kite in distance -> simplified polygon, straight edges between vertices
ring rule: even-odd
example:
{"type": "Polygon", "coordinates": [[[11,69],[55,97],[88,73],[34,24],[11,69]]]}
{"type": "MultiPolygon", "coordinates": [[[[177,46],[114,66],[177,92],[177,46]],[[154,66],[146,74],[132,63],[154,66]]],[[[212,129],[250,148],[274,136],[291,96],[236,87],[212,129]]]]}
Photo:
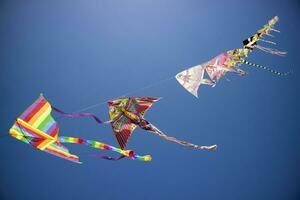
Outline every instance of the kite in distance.
{"type": "Polygon", "coordinates": [[[280,51],[270,48],[259,45],[258,42],[260,41],[275,45],[275,43],[271,41],[262,39],[264,36],[268,36],[273,37],[270,33],[271,31],[280,32],[272,27],[277,23],[279,19],[276,15],[261,29],[256,33],[243,41],[243,48],[234,49],[221,54],[213,58],[207,62],[190,68],[178,73],[175,77],[180,84],[189,92],[198,98],[198,89],[201,84],[208,85],[214,87],[219,80],[224,77],[227,72],[231,72],[240,75],[244,75],[247,73],[245,71],[239,68],[241,64],[244,64],[263,69],[280,76],[284,76],[289,74],[291,72],[282,73],[275,70],[271,68],[256,64],[250,62],[245,59],[251,51],[257,48],[265,52],[277,55],[282,56],[286,54],[286,52],[280,51]],[[208,78],[203,77],[207,73],[208,78]]]}
{"type": "Polygon", "coordinates": [[[122,150],[125,148],[131,135],[136,128],[139,127],[147,131],[155,134],[160,136],[167,140],[177,143],[184,146],[193,148],[198,149],[215,150],[217,147],[217,145],[207,146],[201,146],[197,145],[184,141],[176,139],[177,138],[167,136],[152,124],[145,119],[144,116],[147,111],[153,104],[159,100],[159,98],[153,97],[126,97],[122,98],[114,99],[108,101],[109,109],[109,116],[111,125],[118,143],[122,150]]]}
{"type": "MultiPolygon", "coordinates": [[[[34,147],[38,149],[59,157],[63,158],[76,163],[81,163],[78,156],[70,153],[66,147],[61,144],[64,143],[70,143],[83,144],[97,149],[108,150],[116,152],[122,155],[118,158],[114,158],[107,156],[99,156],[102,158],[110,160],[118,160],[124,157],[127,157],[134,160],[148,161],[152,160],[150,155],[141,156],[137,155],[134,151],[129,150],[125,150],[118,148],[96,141],[79,138],[62,136],[58,137],[59,128],[57,123],[51,115],[52,107],[50,103],[41,95],[37,100],[18,117],[9,132],[11,136],[34,147]]],[[[85,116],[92,116],[93,114],[84,113],[85,116]]],[[[77,116],[82,116],[84,115],[78,114],[74,114],[77,116]]],[[[55,108],[54,110],[59,110],[55,108]]]]}

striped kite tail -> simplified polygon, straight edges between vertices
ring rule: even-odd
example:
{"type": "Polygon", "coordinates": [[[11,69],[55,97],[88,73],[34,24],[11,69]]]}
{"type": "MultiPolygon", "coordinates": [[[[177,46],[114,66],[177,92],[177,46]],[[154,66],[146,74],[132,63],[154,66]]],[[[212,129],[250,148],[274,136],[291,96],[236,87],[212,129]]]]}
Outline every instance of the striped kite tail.
{"type": "Polygon", "coordinates": [[[59,142],[64,143],[73,143],[86,145],[97,149],[108,150],[116,152],[122,155],[121,157],[117,158],[116,159],[111,157],[105,156],[99,156],[102,158],[110,160],[118,160],[126,156],[127,157],[134,160],[147,161],[151,161],[152,159],[151,155],[140,156],[135,153],[134,151],[130,150],[125,150],[109,145],[97,141],[91,140],[87,140],[80,138],[70,137],[62,136],[60,137],[59,138],[59,142]]]}
{"type": "Polygon", "coordinates": [[[255,67],[269,71],[269,72],[279,76],[286,76],[290,74],[292,72],[279,72],[269,67],[266,67],[258,64],[252,63],[248,61],[247,61],[244,59],[240,59],[240,61],[244,64],[255,67]]]}
{"type": "Polygon", "coordinates": [[[179,140],[173,137],[168,136],[163,133],[158,129],[155,126],[151,125],[151,129],[148,131],[150,131],[155,134],[169,141],[171,141],[179,144],[184,146],[196,149],[207,150],[215,150],[217,149],[217,145],[205,146],[201,146],[193,144],[183,140],[179,140]]]}

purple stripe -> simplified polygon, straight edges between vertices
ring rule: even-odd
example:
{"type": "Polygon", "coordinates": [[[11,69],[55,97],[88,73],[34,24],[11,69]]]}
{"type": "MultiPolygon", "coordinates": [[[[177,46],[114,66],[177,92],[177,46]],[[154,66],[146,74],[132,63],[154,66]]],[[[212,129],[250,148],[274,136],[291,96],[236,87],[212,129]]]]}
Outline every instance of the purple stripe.
{"type": "Polygon", "coordinates": [[[49,133],[50,128],[54,125],[52,124],[56,124],[57,123],[53,120],[52,116],[51,118],[47,124],[42,128],[41,128],[43,132],[45,132],[49,134],[53,131],[53,130],[50,132],[49,133]]]}
{"type": "Polygon", "coordinates": [[[43,98],[41,97],[39,97],[31,106],[26,109],[20,117],[22,119],[26,118],[27,115],[41,102],[43,98]]]}
{"type": "Polygon", "coordinates": [[[56,127],[57,124],[55,123],[53,123],[49,128],[48,130],[44,131],[45,132],[50,135],[56,127]]]}
{"type": "Polygon", "coordinates": [[[62,115],[68,117],[93,117],[96,122],[100,124],[103,122],[94,114],[90,113],[71,113],[73,114],[66,113],[60,110],[59,109],[52,106],[51,106],[53,110],[62,115]]]}

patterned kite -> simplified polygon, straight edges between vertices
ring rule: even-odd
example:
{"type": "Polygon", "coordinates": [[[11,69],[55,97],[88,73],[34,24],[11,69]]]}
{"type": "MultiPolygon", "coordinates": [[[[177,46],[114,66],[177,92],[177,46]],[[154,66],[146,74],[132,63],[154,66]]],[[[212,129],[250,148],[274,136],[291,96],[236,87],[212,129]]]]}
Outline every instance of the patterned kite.
{"type": "Polygon", "coordinates": [[[147,111],[155,102],[159,100],[159,98],[151,97],[131,97],[127,98],[122,98],[114,99],[108,101],[109,109],[109,116],[111,125],[118,143],[122,150],[125,148],[131,135],[135,129],[139,126],[139,127],[152,133],[156,134],[165,139],[179,144],[185,146],[197,149],[215,150],[217,147],[216,145],[208,146],[200,146],[168,136],[166,135],[153,125],[146,120],[144,116],[147,111]]]}
{"type": "Polygon", "coordinates": [[[96,141],[91,140],[87,140],[80,138],[69,137],[63,136],[58,137],[59,128],[57,123],[51,115],[52,108],[56,111],[65,115],[70,115],[71,117],[78,116],[91,116],[95,118],[98,122],[102,122],[98,119],[92,114],[87,113],[75,114],[68,114],[64,113],[58,109],[51,106],[49,102],[41,95],[35,102],[18,117],[9,132],[11,136],[34,147],[38,149],[54,155],[68,160],[77,163],[81,163],[78,156],[70,153],[66,147],[61,144],[64,143],[70,143],[83,144],[97,149],[108,150],[116,152],[122,155],[118,158],[114,158],[106,156],[100,156],[103,158],[111,160],[117,160],[124,157],[127,157],[134,160],[148,161],[152,160],[150,155],[142,156],[137,155],[134,151],[129,150],[125,150],[118,148],[96,141]]]}
{"type": "Polygon", "coordinates": [[[257,48],[265,52],[281,56],[286,54],[286,52],[279,51],[275,49],[264,47],[258,44],[259,40],[270,44],[274,44],[276,43],[266,40],[262,39],[264,35],[271,36],[270,31],[280,32],[272,27],[277,23],[279,18],[276,16],[268,22],[262,29],[258,30],[256,34],[243,41],[243,48],[238,49],[230,50],[215,57],[209,61],[205,63],[192,67],[179,73],[175,76],[177,80],[185,89],[196,97],[198,97],[198,89],[201,84],[208,85],[214,87],[220,78],[224,77],[227,72],[232,72],[239,75],[244,75],[247,73],[239,68],[240,64],[244,64],[260,68],[268,71],[277,75],[283,76],[289,74],[289,72],[285,73],[279,72],[268,67],[252,63],[244,59],[249,56],[248,55],[253,49],[257,48]],[[208,78],[203,77],[207,73],[208,78]]]}

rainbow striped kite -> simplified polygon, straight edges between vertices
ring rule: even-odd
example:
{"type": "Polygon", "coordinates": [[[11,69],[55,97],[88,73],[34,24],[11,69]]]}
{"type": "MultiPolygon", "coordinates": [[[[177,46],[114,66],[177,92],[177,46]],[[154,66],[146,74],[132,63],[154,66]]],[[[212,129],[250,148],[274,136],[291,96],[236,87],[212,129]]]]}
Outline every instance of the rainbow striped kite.
{"type": "MultiPolygon", "coordinates": [[[[150,155],[141,156],[137,155],[134,151],[129,150],[125,150],[118,148],[96,141],[64,136],[59,137],[58,135],[59,129],[58,125],[51,115],[52,108],[56,111],[59,110],[51,106],[51,104],[41,95],[37,100],[18,117],[9,132],[11,136],[34,147],[38,149],[54,155],[68,160],[77,163],[81,163],[78,156],[70,153],[66,147],[60,143],[72,143],[83,144],[97,149],[108,150],[116,152],[122,155],[118,158],[114,158],[106,156],[101,156],[101,158],[112,160],[117,160],[124,157],[127,157],[134,160],[148,161],[152,160],[150,155]]],[[[76,114],[70,117],[79,116],[92,116],[84,112],[84,115],[76,114]]]]}

